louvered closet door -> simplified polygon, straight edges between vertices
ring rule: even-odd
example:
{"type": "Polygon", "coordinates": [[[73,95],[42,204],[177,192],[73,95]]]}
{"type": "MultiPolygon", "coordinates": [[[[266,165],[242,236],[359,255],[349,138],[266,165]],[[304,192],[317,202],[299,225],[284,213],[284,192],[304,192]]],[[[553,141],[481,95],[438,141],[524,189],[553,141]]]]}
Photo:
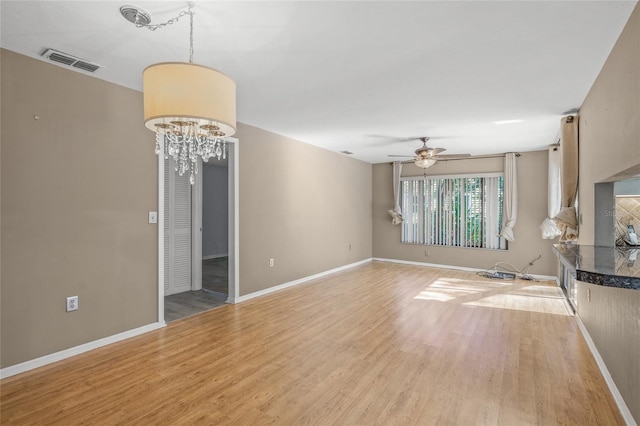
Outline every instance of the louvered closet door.
{"type": "Polygon", "coordinates": [[[165,296],[191,290],[191,188],[188,175],[180,176],[175,172],[173,159],[169,158],[165,163],[165,239],[165,296]]]}

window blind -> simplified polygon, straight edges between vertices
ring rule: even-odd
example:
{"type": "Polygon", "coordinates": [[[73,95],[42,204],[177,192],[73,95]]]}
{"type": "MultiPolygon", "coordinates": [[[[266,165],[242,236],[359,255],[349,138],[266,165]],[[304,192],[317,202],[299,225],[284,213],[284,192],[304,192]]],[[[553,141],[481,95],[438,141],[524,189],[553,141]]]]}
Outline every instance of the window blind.
{"type": "Polygon", "coordinates": [[[469,247],[495,249],[506,249],[506,241],[498,235],[502,221],[502,210],[504,191],[504,177],[500,175],[483,175],[479,176],[458,176],[415,178],[406,178],[402,179],[401,196],[402,208],[404,220],[402,226],[402,242],[407,243],[459,247],[469,247]]]}

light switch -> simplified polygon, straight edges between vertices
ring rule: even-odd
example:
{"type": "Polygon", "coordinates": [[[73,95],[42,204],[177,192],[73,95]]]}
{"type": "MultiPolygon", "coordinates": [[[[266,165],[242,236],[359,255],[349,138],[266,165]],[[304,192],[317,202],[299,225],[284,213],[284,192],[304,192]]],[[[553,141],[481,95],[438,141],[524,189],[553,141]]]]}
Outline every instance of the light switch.
{"type": "Polygon", "coordinates": [[[150,211],[149,214],[149,224],[156,224],[158,219],[158,217],[157,212],[153,211],[150,211]]]}

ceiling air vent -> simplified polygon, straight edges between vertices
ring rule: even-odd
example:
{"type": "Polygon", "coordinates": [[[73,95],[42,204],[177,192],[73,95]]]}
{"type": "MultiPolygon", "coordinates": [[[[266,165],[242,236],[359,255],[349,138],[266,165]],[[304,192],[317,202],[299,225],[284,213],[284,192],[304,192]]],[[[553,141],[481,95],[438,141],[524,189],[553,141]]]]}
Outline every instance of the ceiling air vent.
{"type": "Polygon", "coordinates": [[[339,151],[342,153],[348,155],[353,155],[353,152],[346,150],[342,151],[339,151]]]}
{"type": "Polygon", "coordinates": [[[69,54],[51,49],[47,49],[41,56],[50,60],[56,62],[92,73],[96,71],[102,67],[102,66],[82,59],[69,54]]]}

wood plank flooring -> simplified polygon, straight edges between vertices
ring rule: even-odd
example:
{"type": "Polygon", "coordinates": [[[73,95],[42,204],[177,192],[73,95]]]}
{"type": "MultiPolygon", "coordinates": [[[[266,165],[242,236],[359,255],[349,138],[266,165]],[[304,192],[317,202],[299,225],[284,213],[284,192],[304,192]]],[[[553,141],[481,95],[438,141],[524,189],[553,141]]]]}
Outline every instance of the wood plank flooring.
{"type": "Polygon", "coordinates": [[[1,381],[0,389],[2,424],[135,424],[298,425],[406,424],[431,425],[624,424],[620,414],[587,347],[557,288],[551,283],[491,281],[473,273],[377,262],[365,265],[237,305],[226,306],[170,324],[165,328],[1,381]]]}

